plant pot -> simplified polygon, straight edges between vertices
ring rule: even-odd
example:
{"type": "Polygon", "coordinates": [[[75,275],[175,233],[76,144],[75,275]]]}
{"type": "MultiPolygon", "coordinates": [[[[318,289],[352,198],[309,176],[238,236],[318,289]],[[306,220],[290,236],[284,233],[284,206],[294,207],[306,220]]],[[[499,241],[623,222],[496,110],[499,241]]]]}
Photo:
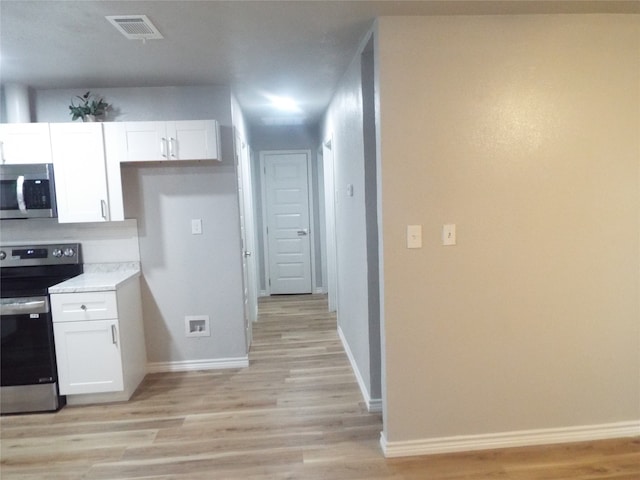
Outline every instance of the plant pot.
{"type": "Polygon", "coordinates": [[[97,116],[88,114],[83,117],[83,122],[94,122],[96,121],[96,117],[97,116]]]}

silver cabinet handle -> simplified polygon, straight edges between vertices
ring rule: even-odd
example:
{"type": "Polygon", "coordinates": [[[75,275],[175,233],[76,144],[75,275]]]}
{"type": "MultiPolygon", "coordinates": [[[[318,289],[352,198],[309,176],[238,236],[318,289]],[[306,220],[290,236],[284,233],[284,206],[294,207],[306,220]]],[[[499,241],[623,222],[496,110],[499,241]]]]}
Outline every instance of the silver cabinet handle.
{"type": "Polygon", "coordinates": [[[244,257],[248,257],[252,255],[252,252],[248,251],[244,251],[243,253],[244,257]]]}
{"type": "Polygon", "coordinates": [[[169,149],[170,155],[172,158],[176,158],[177,157],[176,153],[177,149],[176,139],[172,137],[171,137],[169,141],[169,149]]]}
{"type": "Polygon", "coordinates": [[[167,141],[165,137],[162,137],[160,145],[161,152],[161,156],[165,158],[167,158],[167,141]]]}
{"type": "Polygon", "coordinates": [[[115,345],[117,345],[117,330],[115,325],[111,325],[112,343],[115,345]]]}
{"type": "Polygon", "coordinates": [[[105,200],[101,200],[101,215],[106,221],[107,219],[107,205],[105,200]]]}
{"type": "Polygon", "coordinates": [[[298,230],[297,233],[298,236],[304,236],[308,235],[308,230],[306,229],[300,229],[302,230],[298,230]]]}
{"type": "Polygon", "coordinates": [[[24,199],[24,186],[25,176],[21,175],[17,177],[16,186],[16,194],[19,210],[23,213],[27,213],[26,205],[24,199]]]}

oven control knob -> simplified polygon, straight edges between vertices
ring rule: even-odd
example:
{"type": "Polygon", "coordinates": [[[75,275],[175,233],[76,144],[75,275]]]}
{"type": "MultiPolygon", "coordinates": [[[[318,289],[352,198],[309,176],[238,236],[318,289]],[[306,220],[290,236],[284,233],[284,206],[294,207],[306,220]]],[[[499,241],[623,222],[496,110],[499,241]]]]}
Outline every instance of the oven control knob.
{"type": "Polygon", "coordinates": [[[63,253],[61,249],[57,248],[52,251],[52,256],[58,258],[62,257],[63,253]]]}
{"type": "Polygon", "coordinates": [[[67,257],[71,257],[75,255],[75,250],[72,248],[69,247],[64,249],[64,256],[67,257]]]}
{"type": "Polygon", "coordinates": [[[5,251],[0,251],[0,260],[4,260],[6,257],[6,255],[5,251]]]}

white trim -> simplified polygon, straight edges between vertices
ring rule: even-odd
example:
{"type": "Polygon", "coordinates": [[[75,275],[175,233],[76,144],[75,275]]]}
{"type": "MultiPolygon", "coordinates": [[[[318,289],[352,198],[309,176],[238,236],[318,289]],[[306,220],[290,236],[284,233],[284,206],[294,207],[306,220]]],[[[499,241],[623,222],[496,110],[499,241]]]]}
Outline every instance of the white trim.
{"type": "Polygon", "coordinates": [[[325,288],[322,286],[318,286],[314,288],[314,294],[325,294],[327,293],[325,288]]]}
{"type": "Polygon", "coordinates": [[[331,132],[323,143],[323,153],[322,157],[323,165],[323,169],[325,212],[325,246],[327,273],[325,283],[328,295],[328,307],[331,312],[337,312],[338,303],[339,281],[338,266],[336,218],[337,217],[336,208],[335,167],[336,159],[333,132],[331,132]]]}
{"type": "Polygon", "coordinates": [[[383,405],[382,398],[378,398],[372,399],[370,398],[368,404],[367,402],[368,410],[371,413],[381,413],[383,410],[383,405]]]}
{"type": "Polygon", "coordinates": [[[310,253],[310,263],[312,288],[311,289],[312,293],[317,289],[317,276],[316,253],[315,245],[318,232],[315,231],[316,219],[315,208],[316,204],[315,185],[313,181],[313,165],[318,162],[316,156],[316,162],[312,162],[311,156],[313,151],[307,149],[307,180],[309,220],[310,253]]]}
{"type": "Polygon", "coordinates": [[[247,355],[243,357],[224,358],[218,359],[196,360],[165,362],[153,362],[147,364],[147,373],[177,372],[203,370],[227,369],[232,368],[245,368],[249,366],[249,360],[247,355]]]}
{"type": "Polygon", "coordinates": [[[324,181],[324,157],[323,148],[321,145],[316,153],[315,167],[316,177],[317,206],[319,218],[318,217],[319,229],[317,239],[320,246],[320,260],[319,271],[321,275],[322,282],[316,288],[322,289],[323,293],[327,293],[327,285],[326,242],[326,207],[324,181]]]}
{"type": "Polygon", "coordinates": [[[259,297],[268,297],[269,295],[269,294],[267,290],[260,290],[259,293],[259,297]]]}
{"type": "Polygon", "coordinates": [[[590,441],[626,437],[640,436],[640,420],[636,421],[573,427],[518,431],[490,434],[471,435],[393,442],[388,442],[382,432],[380,442],[384,454],[387,458],[469,451],[564,443],[590,441]]]}
{"type": "Polygon", "coordinates": [[[382,411],[382,399],[372,399],[368,391],[365,383],[360,373],[352,353],[344,335],[340,327],[337,328],[338,334],[350,363],[363,397],[367,406],[368,411],[372,413],[377,413],[382,411]]]}
{"type": "Polygon", "coordinates": [[[261,193],[262,232],[263,254],[261,259],[260,259],[263,265],[264,274],[262,279],[265,286],[264,295],[261,296],[270,296],[270,279],[269,256],[269,250],[267,230],[267,209],[266,204],[267,200],[266,187],[266,166],[264,156],[264,152],[260,150],[259,155],[260,164],[259,167],[259,174],[261,193]]]}

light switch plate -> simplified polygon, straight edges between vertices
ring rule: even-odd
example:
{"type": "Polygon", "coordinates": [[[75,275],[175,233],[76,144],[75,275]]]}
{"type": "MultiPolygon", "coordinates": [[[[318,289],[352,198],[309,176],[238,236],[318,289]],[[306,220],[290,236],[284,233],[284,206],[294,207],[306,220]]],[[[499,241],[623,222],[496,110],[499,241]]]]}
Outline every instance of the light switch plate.
{"type": "Polygon", "coordinates": [[[445,246],[449,246],[456,245],[456,224],[443,224],[442,243],[445,246]]]}
{"type": "Polygon", "coordinates": [[[407,225],[407,248],[412,249],[418,248],[422,248],[422,225],[407,225]]]}
{"type": "Polygon", "coordinates": [[[202,220],[200,219],[192,219],[191,222],[191,233],[194,235],[198,235],[202,234],[202,220]]]}

